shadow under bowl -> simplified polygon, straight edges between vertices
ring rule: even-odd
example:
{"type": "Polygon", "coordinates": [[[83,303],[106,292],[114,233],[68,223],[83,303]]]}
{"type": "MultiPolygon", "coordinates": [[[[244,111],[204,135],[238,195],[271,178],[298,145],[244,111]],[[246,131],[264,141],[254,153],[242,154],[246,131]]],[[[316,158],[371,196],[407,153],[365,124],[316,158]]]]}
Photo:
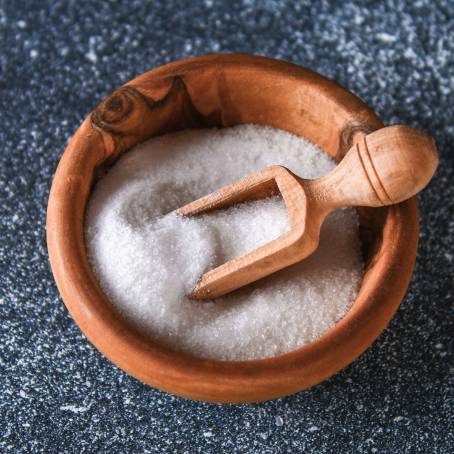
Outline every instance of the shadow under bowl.
{"type": "Polygon", "coordinates": [[[64,302],[73,318],[90,341],[117,366],[138,379],[163,390],[188,398],[214,402],[253,402],[271,399],[297,392],[320,382],[354,361],[381,333],[400,304],[410,280],[416,256],[418,237],[418,211],[416,198],[387,208],[359,208],[360,230],[366,269],[357,298],[347,315],[320,338],[292,352],[266,359],[243,361],[219,361],[198,358],[175,351],[148,338],[124,320],[102,291],[87,259],[84,237],[84,214],[93,186],[121,155],[137,144],[152,137],[188,128],[226,127],[246,123],[268,125],[305,137],[319,146],[335,160],[340,161],[351,146],[367,134],[384,126],[380,120],[368,106],[344,88],[316,73],[289,63],[262,57],[232,54],[201,56],[172,63],[149,71],[120,88],[102,102],[84,121],[67,146],[56,171],[49,198],[47,220],[47,240],[52,271],[64,302]]]}

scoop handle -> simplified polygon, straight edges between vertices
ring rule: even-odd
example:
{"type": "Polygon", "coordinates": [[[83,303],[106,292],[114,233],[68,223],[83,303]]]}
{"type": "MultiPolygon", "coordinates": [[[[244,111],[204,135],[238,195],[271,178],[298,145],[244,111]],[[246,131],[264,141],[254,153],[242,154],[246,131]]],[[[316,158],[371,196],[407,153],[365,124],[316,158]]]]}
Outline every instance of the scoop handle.
{"type": "Polygon", "coordinates": [[[432,137],[417,129],[408,126],[396,125],[380,129],[366,136],[353,145],[341,162],[332,172],[318,180],[312,180],[310,186],[312,195],[320,203],[333,208],[352,205],[357,206],[383,206],[398,203],[411,197],[423,189],[430,181],[438,165],[438,157],[435,143],[432,137]]]}

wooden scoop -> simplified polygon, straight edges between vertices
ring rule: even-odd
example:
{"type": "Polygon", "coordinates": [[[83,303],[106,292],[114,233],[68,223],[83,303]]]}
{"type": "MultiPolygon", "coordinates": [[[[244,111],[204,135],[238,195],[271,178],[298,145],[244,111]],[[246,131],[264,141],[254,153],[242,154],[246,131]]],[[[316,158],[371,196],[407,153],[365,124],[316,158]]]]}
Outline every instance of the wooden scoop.
{"type": "Polygon", "coordinates": [[[204,274],[196,287],[188,296],[193,299],[203,300],[216,298],[271,274],[302,260],[315,251],[318,245],[321,225],[327,214],[338,208],[346,206],[363,206],[378,207],[398,203],[409,198],[419,192],[428,184],[436,169],[438,162],[436,147],[432,137],[414,128],[399,125],[386,127],[369,134],[351,148],[337,167],[327,175],[315,180],[302,179],[283,166],[273,166],[265,168],[217,191],[186,205],[177,211],[181,214],[187,216],[227,207],[237,203],[258,199],[281,193],[288,210],[290,229],[287,233],[244,255],[230,261],[204,274]]]}

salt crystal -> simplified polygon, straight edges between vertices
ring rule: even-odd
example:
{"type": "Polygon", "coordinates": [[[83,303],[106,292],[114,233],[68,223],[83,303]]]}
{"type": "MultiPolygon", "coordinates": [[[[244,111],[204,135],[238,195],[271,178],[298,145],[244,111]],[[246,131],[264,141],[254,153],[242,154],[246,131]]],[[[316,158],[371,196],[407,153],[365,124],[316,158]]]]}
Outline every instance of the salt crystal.
{"type": "Polygon", "coordinates": [[[390,43],[395,42],[397,39],[398,38],[394,35],[386,33],[378,33],[377,36],[378,39],[383,42],[390,43]]]}
{"type": "Polygon", "coordinates": [[[19,392],[20,397],[24,398],[28,398],[29,397],[27,393],[23,390],[21,389],[19,392]]]}
{"type": "Polygon", "coordinates": [[[97,55],[93,49],[90,49],[85,55],[88,60],[93,63],[97,63],[98,59],[97,55]]]}
{"type": "Polygon", "coordinates": [[[151,139],[125,154],[97,185],[88,205],[85,230],[88,254],[94,270],[106,295],[124,316],[151,337],[175,349],[201,357],[230,360],[264,358],[290,351],[318,338],[344,316],[355,299],[362,275],[362,264],[356,212],[352,209],[339,210],[329,216],[322,227],[320,246],[314,254],[300,263],[213,302],[203,303],[189,300],[185,295],[193,289],[202,274],[227,261],[270,241],[288,230],[287,212],[281,198],[272,198],[243,204],[197,217],[185,218],[171,212],[183,205],[266,166],[283,164],[304,178],[316,178],[329,172],[336,165],[315,145],[290,133],[262,126],[242,125],[231,128],[180,132],[151,139]]]}
{"type": "Polygon", "coordinates": [[[284,422],[282,417],[280,416],[276,416],[275,418],[275,422],[278,427],[279,427],[283,426],[284,422]]]}

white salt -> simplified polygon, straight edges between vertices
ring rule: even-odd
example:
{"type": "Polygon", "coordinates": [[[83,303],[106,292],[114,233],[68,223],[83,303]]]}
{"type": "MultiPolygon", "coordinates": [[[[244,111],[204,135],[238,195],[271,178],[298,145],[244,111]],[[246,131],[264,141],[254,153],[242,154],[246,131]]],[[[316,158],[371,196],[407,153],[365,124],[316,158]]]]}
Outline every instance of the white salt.
{"type": "Polygon", "coordinates": [[[268,357],[290,351],[319,337],[344,316],[355,299],[362,275],[362,267],[357,216],[353,209],[337,210],[324,222],[319,249],[306,260],[250,286],[212,302],[205,303],[188,300],[185,295],[192,290],[203,273],[280,235],[288,229],[287,213],[281,198],[274,198],[238,205],[229,209],[185,219],[172,211],[187,203],[268,165],[281,164],[305,178],[316,178],[331,170],[335,165],[318,147],[289,133],[263,126],[243,125],[234,128],[185,131],[156,138],[141,144],[121,158],[96,187],[89,203],[86,219],[86,243],[91,263],[103,289],[111,301],[126,318],[151,337],[174,348],[200,357],[235,360],[268,357]]]}

